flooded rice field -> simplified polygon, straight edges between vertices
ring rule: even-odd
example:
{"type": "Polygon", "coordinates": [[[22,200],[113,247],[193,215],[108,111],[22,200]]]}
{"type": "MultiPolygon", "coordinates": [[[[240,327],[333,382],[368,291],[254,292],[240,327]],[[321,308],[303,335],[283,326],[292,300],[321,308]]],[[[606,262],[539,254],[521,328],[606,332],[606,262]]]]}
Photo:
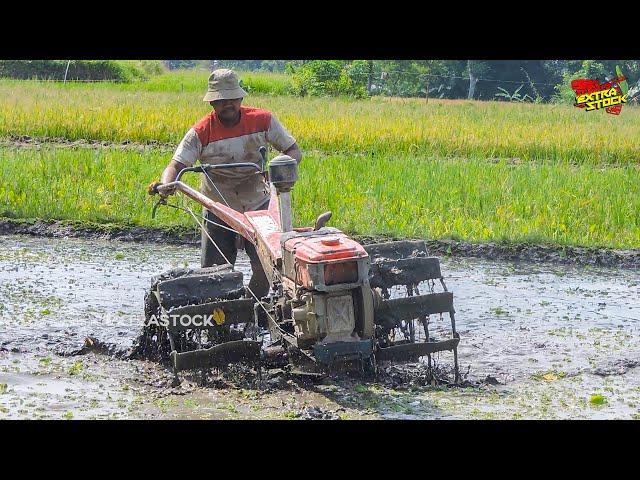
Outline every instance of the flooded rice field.
{"type": "MultiPolygon", "coordinates": [[[[122,358],[138,334],[143,321],[143,297],[151,276],[173,267],[199,266],[198,247],[112,241],[34,237],[10,235],[0,237],[0,418],[261,418],[348,419],[352,418],[453,419],[520,418],[640,418],[640,274],[637,270],[442,258],[442,270],[449,289],[453,291],[457,325],[461,338],[459,357],[465,387],[405,385],[351,378],[329,378],[315,384],[305,384],[274,372],[260,389],[245,381],[224,378],[203,387],[188,378],[178,387],[171,387],[171,373],[157,364],[122,358]],[[92,337],[100,348],[83,348],[86,337],[92,337]]],[[[237,266],[249,281],[250,272],[246,256],[240,254],[237,266]]],[[[445,352],[434,357],[441,366],[452,362],[451,353],[445,352]]],[[[448,319],[435,320],[435,326],[448,327],[448,319]]]]}

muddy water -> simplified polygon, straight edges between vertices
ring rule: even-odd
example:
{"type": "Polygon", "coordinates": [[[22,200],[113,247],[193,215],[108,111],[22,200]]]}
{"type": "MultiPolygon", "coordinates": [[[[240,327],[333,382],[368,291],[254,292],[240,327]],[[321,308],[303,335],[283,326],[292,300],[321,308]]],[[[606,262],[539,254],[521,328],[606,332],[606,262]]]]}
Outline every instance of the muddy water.
{"type": "MultiPolygon", "coordinates": [[[[0,236],[0,418],[415,418],[638,418],[640,411],[640,273],[636,271],[462,259],[441,259],[448,288],[454,292],[457,326],[462,338],[459,353],[462,370],[474,388],[425,387],[394,390],[381,384],[342,380],[304,388],[294,385],[271,393],[191,387],[167,391],[167,373],[160,367],[143,362],[126,361],[107,355],[61,356],[79,349],[90,335],[122,352],[128,350],[143,320],[142,300],[151,276],[169,268],[199,265],[198,248],[90,240],[0,236]]],[[[446,335],[447,319],[433,319],[432,335],[446,335]]],[[[240,255],[237,268],[244,272],[247,283],[250,275],[246,256],[240,255]]],[[[438,364],[452,361],[449,352],[436,356],[438,364]]]]}

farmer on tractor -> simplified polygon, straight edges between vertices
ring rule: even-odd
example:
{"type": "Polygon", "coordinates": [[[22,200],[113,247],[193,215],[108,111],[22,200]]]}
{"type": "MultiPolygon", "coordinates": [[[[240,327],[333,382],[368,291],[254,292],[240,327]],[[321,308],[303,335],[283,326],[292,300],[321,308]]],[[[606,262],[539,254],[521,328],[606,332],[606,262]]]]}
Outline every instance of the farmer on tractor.
{"type": "MultiPolygon", "coordinates": [[[[247,162],[260,164],[262,159],[258,148],[269,145],[300,162],[302,155],[296,141],[268,110],[242,106],[242,100],[248,94],[240,85],[236,74],[230,69],[219,69],[212,72],[209,78],[207,91],[203,99],[213,107],[213,111],[197,122],[186,134],[178,146],[170,162],[163,172],[160,180],[161,184],[173,182],[182,169],[193,166],[199,159],[201,164],[223,164],[247,162]]],[[[201,185],[201,192],[213,200],[224,204],[239,212],[267,210],[270,198],[269,189],[262,175],[256,174],[255,169],[242,167],[205,172],[201,185]]],[[[228,229],[228,225],[207,209],[203,209],[207,231],[224,255],[212,243],[203,230],[201,264],[202,268],[228,263],[235,265],[238,248],[242,248],[243,238],[228,229]]],[[[251,243],[247,242],[243,246],[250,260],[253,274],[248,287],[260,298],[268,294],[269,284],[255,248],[251,243]]]]}

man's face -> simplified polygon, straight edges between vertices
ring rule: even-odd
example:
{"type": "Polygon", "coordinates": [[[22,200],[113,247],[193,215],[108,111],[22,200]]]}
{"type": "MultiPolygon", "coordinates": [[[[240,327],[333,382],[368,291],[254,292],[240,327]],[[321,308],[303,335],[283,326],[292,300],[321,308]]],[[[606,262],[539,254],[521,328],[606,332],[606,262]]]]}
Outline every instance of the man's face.
{"type": "Polygon", "coordinates": [[[234,121],[238,118],[242,101],[242,98],[235,99],[217,100],[210,102],[210,104],[214,109],[219,118],[224,121],[234,121]]]}

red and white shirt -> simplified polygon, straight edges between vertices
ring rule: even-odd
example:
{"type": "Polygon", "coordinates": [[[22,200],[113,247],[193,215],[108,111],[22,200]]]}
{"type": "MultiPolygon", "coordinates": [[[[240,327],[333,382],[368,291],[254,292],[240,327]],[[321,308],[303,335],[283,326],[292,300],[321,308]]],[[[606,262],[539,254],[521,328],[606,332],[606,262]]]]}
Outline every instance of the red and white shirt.
{"type": "MultiPolygon", "coordinates": [[[[271,145],[280,152],[288,150],[296,141],[271,113],[262,109],[241,106],[240,119],[238,124],[230,128],[223,126],[214,110],[195,124],[186,134],[174,153],[173,160],[191,167],[199,160],[201,164],[215,164],[248,162],[260,164],[261,158],[258,147],[271,145]]],[[[202,193],[216,201],[227,204],[235,210],[242,212],[264,208],[269,198],[269,191],[263,177],[250,168],[220,169],[207,174],[216,186],[203,174],[201,186],[202,193]]]]}

